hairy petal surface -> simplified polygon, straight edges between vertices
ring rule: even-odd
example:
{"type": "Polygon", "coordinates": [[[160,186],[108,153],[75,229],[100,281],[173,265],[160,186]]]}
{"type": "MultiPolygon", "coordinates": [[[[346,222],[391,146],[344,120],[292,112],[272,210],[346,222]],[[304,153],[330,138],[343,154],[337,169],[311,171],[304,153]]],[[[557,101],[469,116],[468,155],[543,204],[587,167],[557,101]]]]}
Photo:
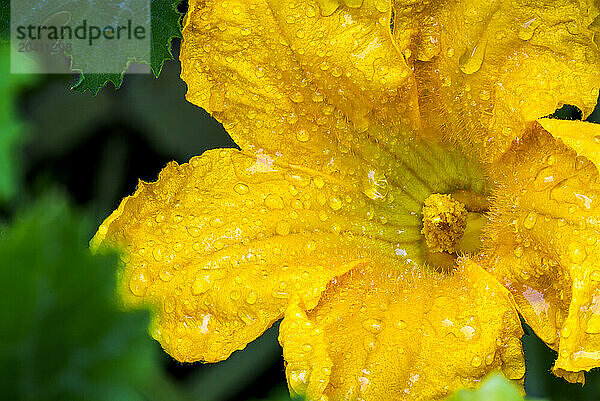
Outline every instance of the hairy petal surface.
{"type": "Polygon", "coordinates": [[[366,1],[358,8],[336,3],[332,10],[314,1],[270,1],[262,0],[240,1],[196,1],[190,2],[183,29],[184,40],[181,53],[182,77],[188,86],[188,100],[208,111],[223,124],[236,143],[244,150],[261,150],[270,155],[294,163],[314,158],[311,164],[321,163],[322,155],[336,146],[336,138],[354,138],[382,133],[378,130],[368,133],[363,132],[375,121],[386,121],[387,127],[417,125],[416,87],[410,69],[396,48],[390,32],[389,17],[391,10],[390,3],[366,1]]]}
{"type": "Polygon", "coordinates": [[[598,2],[593,0],[493,0],[462,0],[419,2],[407,0],[396,0],[394,4],[395,16],[395,36],[399,44],[408,44],[418,83],[423,124],[433,130],[461,142],[468,140],[489,160],[495,160],[508,148],[513,140],[522,136],[528,123],[554,112],[558,105],[565,103],[576,105],[587,115],[591,113],[597,101],[600,85],[600,66],[598,2]]]}
{"type": "Polygon", "coordinates": [[[449,151],[440,144],[401,137],[385,146],[367,142],[355,152],[332,153],[328,165],[308,167],[271,159],[262,152],[252,153],[230,149],[209,151],[185,164],[169,163],[155,183],[141,183],[135,194],[123,200],[118,209],[101,225],[91,247],[115,245],[124,248],[121,287],[123,298],[129,306],[150,302],[156,306],[153,335],[171,355],[180,360],[218,361],[246,345],[282,316],[292,297],[296,296],[305,308],[314,308],[327,281],[344,273],[367,254],[396,259],[399,266],[425,264],[427,256],[421,225],[422,202],[432,193],[464,189],[485,194],[487,189],[477,165],[456,151],[449,151]]]}
{"type": "Polygon", "coordinates": [[[361,399],[378,400],[400,399],[405,400],[422,400],[439,399],[458,388],[473,385],[491,371],[501,369],[509,377],[516,380],[522,379],[525,369],[520,340],[523,331],[508,292],[473,261],[463,260],[455,274],[438,276],[398,267],[392,260],[380,259],[376,261],[367,261],[329,284],[316,309],[307,312],[295,305],[290,306],[280,327],[280,342],[283,347],[289,386],[292,394],[306,395],[309,400],[357,400],[361,399]]]}
{"type": "Polygon", "coordinates": [[[214,362],[224,359],[257,337],[282,315],[293,293],[307,307],[314,307],[329,280],[351,268],[355,259],[361,256],[361,242],[330,229],[336,220],[327,213],[332,210],[325,200],[320,203],[316,193],[320,190],[308,179],[305,187],[296,187],[300,181],[289,168],[274,165],[232,149],[209,151],[185,164],[170,163],[161,173],[157,183],[140,183],[135,194],[123,200],[118,209],[105,221],[92,241],[92,248],[115,245],[124,248],[120,281],[121,296],[129,308],[147,302],[156,307],[152,334],[172,356],[181,361],[201,361],[214,362]]]}
{"type": "Polygon", "coordinates": [[[573,121],[544,118],[538,120],[541,126],[555,137],[574,150],[580,155],[585,157],[594,163],[598,169],[600,166],[600,124],[593,123],[582,121],[573,121]]]}
{"type": "MultiPolygon", "coordinates": [[[[499,183],[492,206],[492,218],[487,230],[484,246],[489,254],[489,270],[513,294],[520,313],[541,339],[558,352],[558,358],[553,369],[554,373],[571,381],[584,382],[584,372],[600,365],[600,247],[598,243],[600,231],[600,185],[597,168],[593,163],[554,138],[536,123],[526,137],[512,148],[495,166],[495,175],[499,183]]],[[[561,132],[553,132],[556,137],[563,138],[561,132]]],[[[582,123],[568,124],[576,127],[582,123]]],[[[570,131],[566,131],[564,138],[568,137],[570,131]]]]}

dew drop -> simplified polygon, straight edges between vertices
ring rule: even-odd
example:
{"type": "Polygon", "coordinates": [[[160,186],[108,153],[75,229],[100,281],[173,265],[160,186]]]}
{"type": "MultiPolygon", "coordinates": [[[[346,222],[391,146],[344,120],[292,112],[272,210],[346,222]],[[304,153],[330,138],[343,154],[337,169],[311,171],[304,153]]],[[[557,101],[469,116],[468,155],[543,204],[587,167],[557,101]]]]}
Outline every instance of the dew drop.
{"type": "Polygon", "coordinates": [[[335,197],[331,197],[328,202],[331,209],[335,210],[335,211],[339,210],[342,206],[342,202],[339,198],[335,197]]]}
{"type": "Polygon", "coordinates": [[[363,328],[364,328],[368,331],[375,334],[379,332],[381,330],[382,326],[382,322],[378,319],[373,318],[369,318],[363,321],[363,328]]]}
{"type": "Polygon", "coordinates": [[[534,180],[534,187],[537,191],[541,191],[546,190],[554,183],[554,167],[545,167],[538,172],[534,180]]]}
{"type": "Polygon", "coordinates": [[[209,277],[207,276],[201,276],[196,279],[192,284],[191,290],[193,295],[200,295],[206,293],[212,286],[212,282],[211,282],[209,277]]]}
{"type": "Polygon", "coordinates": [[[312,101],[316,103],[319,103],[324,101],[324,96],[323,94],[319,92],[314,92],[312,96],[312,101]]]}
{"type": "Polygon", "coordinates": [[[310,344],[306,343],[307,344],[303,344],[301,348],[302,348],[302,351],[307,352],[307,353],[312,351],[312,346],[310,344]]]}
{"type": "Polygon", "coordinates": [[[284,205],[284,201],[283,200],[278,194],[268,194],[265,198],[264,202],[265,206],[271,209],[283,209],[284,205]]]}
{"type": "Polygon", "coordinates": [[[523,225],[524,227],[528,229],[532,229],[535,225],[537,218],[537,213],[534,211],[532,211],[528,213],[524,220],[523,225]]]}
{"type": "Polygon", "coordinates": [[[130,290],[134,295],[139,296],[143,296],[147,289],[150,284],[150,280],[148,272],[144,268],[139,268],[134,271],[129,282],[129,286],[130,290]]]}
{"type": "Polygon", "coordinates": [[[310,138],[310,136],[307,130],[302,129],[298,131],[296,135],[296,139],[300,142],[307,142],[310,138]]]}
{"type": "Polygon", "coordinates": [[[587,254],[585,249],[580,243],[576,242],[571,242],[569,245],[569,254],[572,262],[578,264],[582,263],[587,257],[587,254]]]}
{"type": "Polygon", "coordinates": [[[240,195],[243,195],[248,193],[249,191],[249,189],[247,185],[243,183],[237,183],[234,187],[234,191],[240,195]]]}
{"type": "Polygon", "coordinates": [[[376,347],[376,343],[374,339],[375,338],[372,338],[366,337],[363,344],[366,351],[370,352],[374,350],[376,347]]]}
{"type": "Polygon", "coordinates": [[[278,235],[285,236],[289,234],[291,226],[289,222],[282,220],[277,223],[276,228],[276,232],[278,235]]]}
{"type": "Polygon", "coordinates": [[[329,216],[326,211],[322,210],[320,210],[319,213],[319,219],[324,222],[325,221],[329,218],[329,216]]]}
{"type": "Polygon", "coordinates": [[[487,45],[487,39],[483,38],[471,49],[466,51],[459,59],[459,66],[462,72],[466,74],[472,74],[476,72],[481,68],[484,58],[487,45]]]}
{"type": "Polygon", "coordinates": [[[365,179],[362,192],[368,197],[373,200],[385,198],[389,191],[386,175],[376,170],[369,170],[365,179]]]}
{"type": "Polygon", "coordinates": [[[175,311],[176,307],[176,301],[175,297],[171,296],[168,296],[165,300],[163,306],[164,311],[167,313],[171,313],[175,311]]]}
{"type": "Polygon", "coordinates": [[[197,237],[201,235],[201,231],[198,227],[192,226],[188,226],[190,227],[186,227],[186,229],[188,233],[191,237],[197,237]]]}
{"type": "Polygon", "coordinates": [[[152,252],[154,259],[159,262],[163,260],[164,255],[163,254],[162,248],[157,246],[157,247],[154,248],[152,252]]]}
{"type": "Polygon", "coordinates": [[[159,276],[160,279],[166,282],[170,281],[172,278],[173,277],[171,271],[165,268],[160,271],[159,276]]]}
{"type": "Polygon", "coordinates": [[[513,253],[514,252],[515,257],[520,258],[523,254],[524,252],[523,247],[519,246],[518,246],[514,249],[513,253]]]}
{"type": "Polygon", "coordinates": [[[249,305],[253,305],[256,303],[257,299],[257,295],[254,291],[250,291],[245,300],[249,305]]]}
{"type": "Polygon", "coordinates": [[[303,102],[304,98],[303,94],[299,91],[296,91],[290,95],[290,98],[293,102],[298,103],[303,102]]]}
{"type": "Polygon", "coordinates": [[[494,362],[495,356],[495,352],[489,353],[491,354],[486,355],[485,360],[486,365],[490,365],[494,362]]]}
{"type": "Polygon", "coordinates": [[[539,20],[538,22],[536,18],[532,18],[520,26],[518,30],[518,36],[521,40],[528,41],[532,38],[534,34],[536,29],[539,25],[539,20]]]}
{"type": "Polygon", "coordinates": [[[401,320],[398,320],[395,325],[397,329],[402,330],[407,326],[405,321],[401,320]]]}
{"type": "Polygon", "coordinates": [[[314,7],[310,6],[308,6],[305,11],[305,15],[310,18],[312,18],[316,16],[316,11],[314,7]]]}

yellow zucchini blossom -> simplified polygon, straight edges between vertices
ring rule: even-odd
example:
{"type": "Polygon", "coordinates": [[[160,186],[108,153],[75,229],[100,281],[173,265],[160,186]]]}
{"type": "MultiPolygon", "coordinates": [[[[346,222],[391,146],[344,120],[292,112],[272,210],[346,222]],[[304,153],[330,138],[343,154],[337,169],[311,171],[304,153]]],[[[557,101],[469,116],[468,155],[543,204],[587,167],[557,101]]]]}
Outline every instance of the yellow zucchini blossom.
{"type": "Polygon", "coordinates": [[[600,21],[598,0],[191,0],[183,25],[182,76],[188,86],[187,98],[220,121],[241,149],[210,150],[184,164],[169,163],[155,183],[141,183],[102,224],[90,245],[94,248],[121,246],[120,293],[128,308],[151,304],[155,309],[151,334],[178,361],[218,362],[247,345],[278,320],[290,392],[314,400],[438,400],[459,387],[476,385],[488,372],[499,370],[517,382],[524,380],[525,366],[522,352],[519,313],[545,343],[559,353],[552,372],[572,382],[584,382],[584,372],[600,365],[600,125],[544,118],[562,104],[577,105],[586,117],[594,108],[600,89],[600,21]]]}

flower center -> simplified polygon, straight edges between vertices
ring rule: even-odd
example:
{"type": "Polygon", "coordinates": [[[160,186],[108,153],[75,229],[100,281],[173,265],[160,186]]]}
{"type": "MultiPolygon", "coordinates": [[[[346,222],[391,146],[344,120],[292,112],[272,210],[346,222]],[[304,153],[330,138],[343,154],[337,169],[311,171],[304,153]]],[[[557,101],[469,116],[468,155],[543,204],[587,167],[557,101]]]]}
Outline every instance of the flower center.
{"type": "Polygon", "coordinates": [[[468,191],[461,190],[448,194],[442,194],[436,193],[432,194],[424,201],[422,209],[422,221],[423,227],[421,231],[425,238],[427,258],[428,262],[438,268],[447,269],[451,268],[458,253],[473,252],[478,250],[481,245],[480,231],[485,223],[484,212],[488,209],[487,199],[482,195],[468,191]]]}
{"type": "Polygon", "coordinates": [[[485,223],[491,184],[485,175],[483,166],[457,143],[448,143],[436,138],[416,137],[399,133],[392,129],[379,131],[371,128],[372,141],[356,144],[349,141],[346,147],[353,150],[360,160],[365,162],[360,167],[361,192],[366,198],[365,207],[357,207],[362,218],[356,220],[356,228],[361,234],[380,242],[377,246],[391,246],[394,256],[415,267],[427,266],[437,270],[453,270],[458,255],[477,252],[481,247],[481,233],[485,223]]]}
{"type": "Polygon", "coordinates": [[[422,209],[423,221],[423,227],[421,232],[425,237],[426,244],[431,252],[446,252],[453,253],[457,244],[462,237],[466,227],[467,219],[467,211],[464,205],[460,202],[454,199],[449,195],[436,193],[429,196],[425,201],[422,209]]]}

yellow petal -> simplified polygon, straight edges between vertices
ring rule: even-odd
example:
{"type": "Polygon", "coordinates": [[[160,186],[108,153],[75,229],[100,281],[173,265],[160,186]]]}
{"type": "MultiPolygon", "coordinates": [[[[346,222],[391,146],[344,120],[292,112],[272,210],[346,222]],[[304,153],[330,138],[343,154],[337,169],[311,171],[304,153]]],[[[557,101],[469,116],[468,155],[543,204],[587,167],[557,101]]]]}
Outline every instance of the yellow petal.
{"type": "Polygon", "coordinates": [[[210,151],[184,165],[169,164],[154,184],[141,183],[136,193],[125,200],[100,228],[92,243],[93,247],[115,244],[125,248],[121,285],[124,300],[131,306],[149,302],[157,306],[153,334],[170,354],[181,360],[218,361],[253,340],[281,316],[292,295],[298,296],[304,308],[314,307],[326,282],[349,269],[367,253],[395,258],[399,264],[421,264],[427,261],[426,245],[420,232],[422,203],[432,193],[447,193],[461,188],[484,194],[487,189],[480,168],[466,157],[439,144],[402,137],[384,147],[369,142],[352,154],[330,153],[328,165],[300,166],[272,159],[261,152],[251,153],[229,149],[210,151]]]}
{"type": "Polygon", "coordinates": [[[258,150],[292,163],[318,157],[336,145],[337,138],[360,136],[373,120],[385,118],[389,125],[407,122],[417,111],[415,86],[408,67],[394,45],[389,28],[390,3],[365,1],[359,9],[335,3],[329,16],[315,1],[233,1],[191,1],[183,29],[184,40],[181,53],[182,77],[188,86],[188,100],[208,111],[223,124],[236,143],[243,149],[258,150]]]}
{"type": "Polygon", "coordinates": [[[289,308],[280,327],[280,342],[283,346],[288,382],[292,394],[306,395],[309,400],[367,399],[372,400],[422,400],[439,399],[460,387],[473,386],[489,372],[501,369],[512,379],[521,380],[525,371],[520,341],[522,332],[519,320],[507,291],[474,262],[465,259],[456,273],[448,276],[434,276],[398,267],[392,260],[379,259],[364,263],[331,283],[316,308],[308,313],[294,305],[289,308]]]}
{"type": "Polygon", "coordinates": [[[496,159],[517,138],[521,137],[527,123],[554,112],[557,106],[565,103],[576,105],[587,115],[592,112],[597,100],[600,86],[600,27],[598,23],[598,2],[591,0],[562,0],[549,3],[535,0],[499,1],[475,0],[432,1],[428,4],[405,0],[395,0],[395,35],[400,46],[409,46],[418,82],[423,123],[433,131],[461,141],[470,141],[479,152],[483,152],[488,160],[496,159]]]}
{"type": "Polygon", "coordinates": [[[498,183],[492,210],[492,217],[484,243],[490,255],[490,271],[512,292],[520,312],[539,337],[559,353],[553,372],[570,380],[584,382],[583,372],[600,365],[600,247],[598,243],[600,228],[600,185],[597,169],[593,163],[558,141],[536,124],[522,141],[515,145],[497,164],[494,173],[498,183]]]}
{"type": "Polygon", "coordinates": [[[544,118],[538,120],[542,127],[556,138],[575,150],[578,154],[586,157],[595,164],[597,168],[600,167],[600,124],[591,123],[583,121],[573,121],[544,118]]]}
{"type": "MultiPolygon", "coordinates": [[[[181,361],[220,361],[256,338],[282,315],[292,295],[297,296],[305,307],[314,307],[328,280],[352,268],[355,259],[360,257],[362,245],[350,235],[342,235],[332,229],[342,217],[336,217],[327,201],[319,204],[318,192],[327,193],[331,187],[312,183],[310,177],[303,188],[292,185],[301,182],[291,169],[275,165],[232,149],[210,151],[182,165],[172,162],[162,171],[157,183],[141,183],[134,195],[124,199],[118,209],[106,219],[91,243],[93,249],[116,245],[124,248],[123,267],[120,273],[120,292],[127,307],[148,303],[156,306],[152,334],[172,356],[181,361]]],[[[340,206],[340,216],[349,211],[340,206]]]]}

